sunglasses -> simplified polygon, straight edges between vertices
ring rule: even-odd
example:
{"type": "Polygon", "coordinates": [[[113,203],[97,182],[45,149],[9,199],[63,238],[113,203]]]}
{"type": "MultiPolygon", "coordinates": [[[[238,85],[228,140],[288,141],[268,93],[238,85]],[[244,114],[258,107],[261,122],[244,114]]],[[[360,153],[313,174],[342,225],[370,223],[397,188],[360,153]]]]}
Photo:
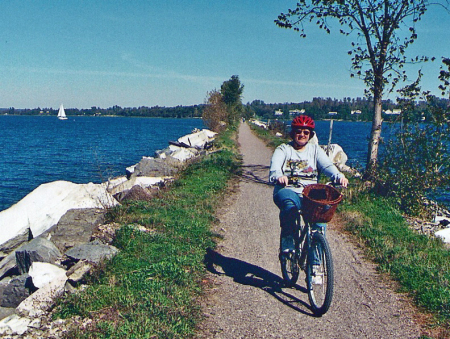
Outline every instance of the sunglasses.
{"type": "Polygon", "coordinates": [[[306,129],[307,130],[295,130],[295,132],[294,133],[298,135],[301,135],[302,134],[306,136],[309,136],[311,132],[310,131],[306,129]]]}

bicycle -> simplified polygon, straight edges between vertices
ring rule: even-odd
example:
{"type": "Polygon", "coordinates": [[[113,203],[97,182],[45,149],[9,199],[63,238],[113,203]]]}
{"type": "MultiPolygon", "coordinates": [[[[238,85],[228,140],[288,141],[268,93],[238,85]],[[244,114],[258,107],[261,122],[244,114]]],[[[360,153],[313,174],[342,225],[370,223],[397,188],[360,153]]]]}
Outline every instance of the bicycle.
{"type": "Polygon", "coordinates": [[[306,273],[306,281],[309,301],[313,312],[316,316],[321,316],[327,312],[331,304],[333,295],[334,283],[334,273],[332,256],[330,248],[326,239],[324,227],[316,226],[317,222],[321,223],[330,221],[336,209],[338,203],[342,200],[342,196],[339,191],[329,185],[317,184],[304,186],[302,209],[298,211],[294,234],[295,250],[288,252],[281,252],[281,238],[280,241],[280,250],[279,257],[283,279],[287,287],[294,287],[299,277],[300,269],[306,273]]]}

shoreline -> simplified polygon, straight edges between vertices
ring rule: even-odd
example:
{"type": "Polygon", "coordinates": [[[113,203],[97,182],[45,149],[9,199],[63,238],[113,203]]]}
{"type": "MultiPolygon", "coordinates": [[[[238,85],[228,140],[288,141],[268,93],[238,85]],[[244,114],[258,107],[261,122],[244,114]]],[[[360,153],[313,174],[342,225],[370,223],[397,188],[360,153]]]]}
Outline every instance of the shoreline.
{"type": "Polygon", "coordinates": [[[140,161],[143,156],[153,156],[157,150],[167,147],[169,141],[190,133],[196,128],[205,128],[202,120],[188,118],[118,119],[114,117],[107,117],[100,119],[82,116],[61,121],[54,117],[44,117],[32,116],[25,118],[10,116],[0,119],[0,124],[5,132],[2,137],[5,146],[0,157],[0,168],[2,172],[2,180],[0,184],[0,212],[14,205],[42,183],[58,180],[66,180],[76,183],[101,183],[109,178],[125,175],[125,168],[140,161]]]}

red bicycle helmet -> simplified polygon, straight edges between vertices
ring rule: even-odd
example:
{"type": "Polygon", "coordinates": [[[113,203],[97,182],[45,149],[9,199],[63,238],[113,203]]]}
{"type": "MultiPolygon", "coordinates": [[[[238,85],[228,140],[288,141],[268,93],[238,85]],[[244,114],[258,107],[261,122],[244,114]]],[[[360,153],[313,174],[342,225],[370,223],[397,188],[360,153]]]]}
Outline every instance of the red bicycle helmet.
{"type": "Polygon", "coordinates": [[[300,115],[300,116],[295,117],[291,123],[291,128],[296,128],[305,127],[310,129],[314,129],[315,127],[315,123],[313,119],[308,116],[304,115],[300,115]]]}

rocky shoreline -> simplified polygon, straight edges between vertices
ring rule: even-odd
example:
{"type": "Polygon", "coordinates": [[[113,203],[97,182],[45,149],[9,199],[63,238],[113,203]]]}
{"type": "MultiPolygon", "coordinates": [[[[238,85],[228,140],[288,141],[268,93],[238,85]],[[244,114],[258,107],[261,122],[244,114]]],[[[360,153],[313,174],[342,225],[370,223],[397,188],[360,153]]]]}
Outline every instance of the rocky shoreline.
{"type": "MultiPolygon", "coordinates": [[[[74,293],[85,288],[85,276],[94,267],[103,261],[113,257],[119,250],[111,245],[118,225],[105,223],[105,215],[108,209],[128,200],[140,200],[151,199],[155,192],[172,181],[175,175],[191,161],[214,150],[213,143],[216,133],[203,128],[169,143],[168,147],[155,153],[154,157],[143,157],[139,163],[127,168],[125,175],[101,184],[76,184],[65,181],[57,181],[41,185],[16,204],[0,213],[0,226],[2,230],[0,237],[0,336],[10,338],[58,338],[69,324],[61,320],[54,322],[50,321],[50,313],[56,298],[68,293],[74,293]]],[[[83,324],[72,318],[69,322],[79,326],[83,324]]],[[[136,226],[141,232],[149,232],[146,228],[136,226]]]]}

